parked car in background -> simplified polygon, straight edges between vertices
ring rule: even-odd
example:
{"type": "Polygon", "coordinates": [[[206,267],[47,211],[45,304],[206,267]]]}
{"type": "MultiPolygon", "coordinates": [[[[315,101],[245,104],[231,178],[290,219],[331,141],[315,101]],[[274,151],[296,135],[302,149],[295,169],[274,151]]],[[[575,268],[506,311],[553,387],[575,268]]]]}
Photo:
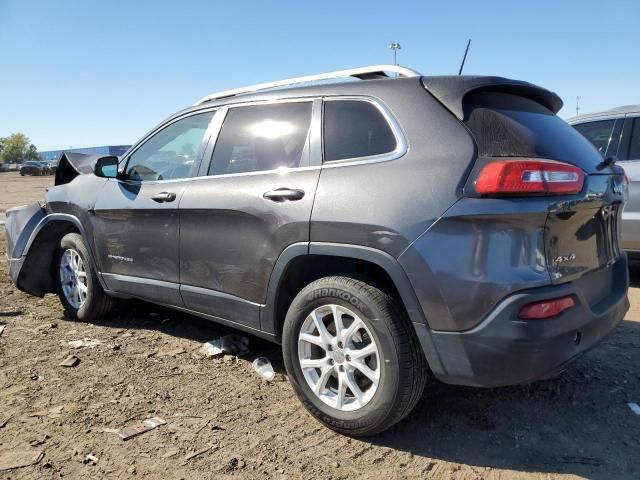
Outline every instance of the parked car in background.
{"type": "Polygon", "coordinates": [[[603,157],[615,156],[620,165],[624,168],[629,182],[629,199],[622,213],[622,245],[629,255],[630,260],[635,263],[640,262],[640,105],[629,105],[601,112],[572,117],[567,121],[596,147],[603,157]]]}
{"type": "Polygon", "coordinates": [[[32,175],[37,176],[44,175],[46,171],[45,167],[38,161],[28,161],[23,163],[19,170],[21,176],[28,175],[32,175]]]}
{"type": "Polygon", "coordinates": [[[50,165],[50,162],[46,161],[41,161],[39,162],[42,167],[43,171],[43,175],[51,175],[52,173],[50,165]]]}
{"type": "Polygon", "coordinates": [[[406,416],[420,399],[429,374],[451,384],[489,387],[527,383],[557,374],[605,337],[621,321],[629,307],[627,258],[620,248],[618,221],[625,199],[624,171],[615,164],[603,164],[598,150],[556,115],[563,103],[555,93],[526,82],[487,76],[425,76],[396,64],[355,69],[269,83],[209,95],[159,124],[121,158],[63,154],[43,208],[38,203],[8,210],[5,224],[10,274],[19,289],[38,296],[55,291],[70,318],[91,321],[109,312],[115,298],[138,298],[194,314],[282,344],[285,365],[294,391],[311,414],[330,428],[349,435],[369,435],[383,431],[406,416]]]}

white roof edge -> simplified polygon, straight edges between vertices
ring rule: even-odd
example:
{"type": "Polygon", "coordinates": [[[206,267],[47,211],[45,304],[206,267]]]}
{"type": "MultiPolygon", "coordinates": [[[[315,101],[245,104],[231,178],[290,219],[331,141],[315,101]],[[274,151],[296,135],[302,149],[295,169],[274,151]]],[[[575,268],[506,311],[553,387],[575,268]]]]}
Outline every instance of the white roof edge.
{"type": "Polygon", "coordinates": [[[252,85],[235,89],[227,90],[211,94],[201,98],[194,105],[198,105],[211,100],[269,89],[316,81],[327,80],[347,77],[364,78],[375,75],[386,75],[387,72],[391,73],[395,73],[403,77],[415,77],[422,76],[422,74],[412,69],[396,65],[374,65],[312,75],[297,77],[252,85]]]}

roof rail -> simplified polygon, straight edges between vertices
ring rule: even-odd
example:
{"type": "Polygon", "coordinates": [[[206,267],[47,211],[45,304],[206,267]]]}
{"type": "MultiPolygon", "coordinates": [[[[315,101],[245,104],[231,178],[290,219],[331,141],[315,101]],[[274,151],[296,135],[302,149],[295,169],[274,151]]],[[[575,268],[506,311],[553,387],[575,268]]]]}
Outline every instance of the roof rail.
{"type": "Polygon", "coordinates": [[[223,91],[208,95],[198,100],[194,105],[198,105],[213,100],[232,96],[299,84],[317,81],[334,79],[348,77],[358,78],[363,80],[384,77],[388,77],[387,72],[391,72],[403,77],[416,77],[421,76],[421,73],[411,69],[397,65],[376,65],[305,76],[263,83],[240,88],[223,91]]]}

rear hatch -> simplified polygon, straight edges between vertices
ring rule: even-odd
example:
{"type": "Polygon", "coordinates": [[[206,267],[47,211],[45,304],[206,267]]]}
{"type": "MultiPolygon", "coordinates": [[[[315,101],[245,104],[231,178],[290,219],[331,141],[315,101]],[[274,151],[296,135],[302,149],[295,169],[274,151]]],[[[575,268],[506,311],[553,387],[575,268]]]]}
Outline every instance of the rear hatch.
{"type": "Polygon", "coordinates": [[[592,307],[604,300],[611,292],[618,269],[612,267],[621,256],[620,237],[620,219],[627,188],[624,172],[618,165],[606,162],[598,151],[575,130],[554,113],[562,105],[544,99],[544,93],[555,95],[542,89],[535,95],[528,94],[535,89],[522,92],[487,88],[473,91],[465,95],[462,102],[463,120],[475,138],[478,150],[478,160],[470,177],[472,181],[484,163],[519,162],[531,158],[534,165],[537,160],[550,160],[549,165],[573,166],[582,171],[583,182],[578,190],[567,193],[546,191],[531,194],[545,197],[548,202],[548,212],[544,228],[545,257],[550,280],[554,284],[575,281],[592,307]]]}

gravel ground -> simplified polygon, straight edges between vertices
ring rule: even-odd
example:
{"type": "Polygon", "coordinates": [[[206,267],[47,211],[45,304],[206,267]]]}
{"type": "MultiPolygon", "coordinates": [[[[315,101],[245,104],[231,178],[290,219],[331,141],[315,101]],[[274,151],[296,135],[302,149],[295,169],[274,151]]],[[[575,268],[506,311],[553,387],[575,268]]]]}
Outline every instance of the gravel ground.
{"type": "MultiPolygon", "coordinates": [[[[640,274],[634,273],[630,313],[612,335],[556,379],[523,386],[495,389],[478,389],[448,386],[432,381],[415,411],[404,421],[381,436],[359,441],[336,434],[318,424],[300,405],[287,381],[279,348],[250,336],[251,353],[245,357],[204,358],[197,352],[202,343],[231,331],[186,315],[139,302],[121,302],[114,313],[99,323],[77,323],[65,319],[57,297],[33,298],[14,289],[4,269],[0,267],[0,324],[6,327],[0,337],[0,459],[17,457],[17,451],[44,452],[38,464],[0,473],[0,478],[131,478],[164,479],[197,478],[322,478],[345,479],[403,478],[466,479],[640,479],[640,418],[631,411],[626,402],[640,402],[640,288],[640,274]],[[155,415],[168,423],[125,442],[104,429],[119,428],[155,415]],[[251,360],[260,355],[268,355],[278,372],[274,383],[264,383],[251,369],[251,360]],[[94,348],[71,349],[67,342],[87,338],[103,342],[94,348]],[[78,365],[69,369],[58,365],[71,353],[81,359],[78,365]],[[98,461],[85,460],[92,454],[98,461]]],[[[0,207],[40,200],[51,178],[21,178],[13,174],[0,174],[0,207]]],[[[0,256],[5,255],[5,239],[1,239],[0,256]]]]}

